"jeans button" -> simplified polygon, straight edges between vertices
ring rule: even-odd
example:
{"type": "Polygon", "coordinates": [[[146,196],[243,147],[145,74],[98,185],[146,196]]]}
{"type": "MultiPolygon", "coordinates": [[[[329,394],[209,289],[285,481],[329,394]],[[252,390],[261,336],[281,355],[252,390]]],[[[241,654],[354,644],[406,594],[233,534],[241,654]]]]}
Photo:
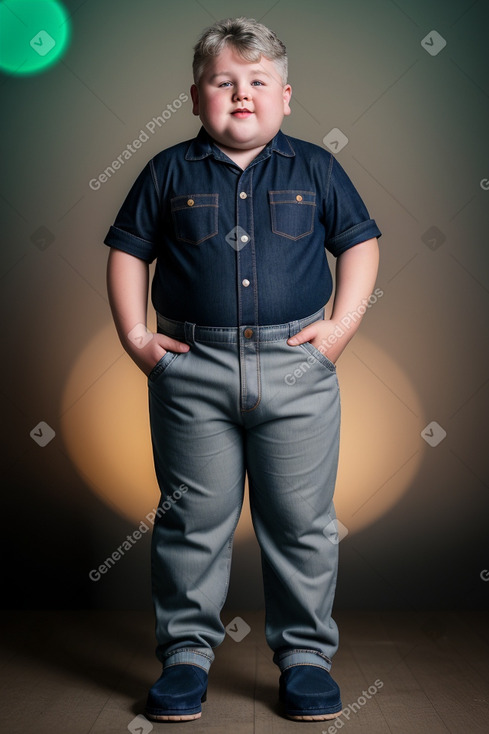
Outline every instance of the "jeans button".
{"type": "Polygon", "coordinates": [[[252,337],[253,335],[253,330],[249,328],[246,328],[244,331],[244,336],[248,339],[252,337]]]}

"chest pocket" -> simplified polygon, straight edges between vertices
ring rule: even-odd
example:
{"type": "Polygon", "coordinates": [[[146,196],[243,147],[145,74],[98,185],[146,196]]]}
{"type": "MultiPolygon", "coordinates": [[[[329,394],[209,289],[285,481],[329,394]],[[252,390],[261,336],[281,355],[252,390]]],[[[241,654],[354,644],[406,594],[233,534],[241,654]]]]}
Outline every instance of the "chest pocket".
{"type": "Polygon", "coordinates": [[[207,239],[218,234],[218,193],[214,194],[192,194],[177,196],[171,199],[171,212],[177,240],[191,244],[198,245],[207,239]]]}
{"type": "Polygon", "coordinates": [[[284,190],[282,191],[268,191],[271,216],[272,231],[277,234],[293,240],[297,240],[313,232],[316,194],[314,192],[298,190],[284,190]]]}

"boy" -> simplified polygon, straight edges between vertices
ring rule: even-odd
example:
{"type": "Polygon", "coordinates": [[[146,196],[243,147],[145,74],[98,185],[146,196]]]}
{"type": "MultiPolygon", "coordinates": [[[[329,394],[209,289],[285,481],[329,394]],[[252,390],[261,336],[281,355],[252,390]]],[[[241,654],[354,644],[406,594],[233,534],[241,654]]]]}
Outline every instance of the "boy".
{"type": "Polygon", "coordinates": [[[233,535],[241,512],[245,472],[248,476],[253,525],[261,548],[266,610],[266,638],[280,671],[279,694],[288,718],[315,721],[335,718],[342,710],[339,688],[329,673],[339,634],[331,615],[337,572],[337,546],[333,497],[338,455],[339,396],[334,364],[359,325],[338,329],[342,318],[371,295],[377,271],[379,231],[345,172],[323,148],[286,136],[279,130],[284,116],[290,114],[286,48],[273,32],[250,18],[223,20],[204,32],[194,50],[193,112],[203,123],[197,138],[162,151],[141,171],[104,242],[109,245],[108,290],[115,323],[124,348],[148,378],[151,431],[156,473],[164,502],[172,496],[172,507],[155,521],[152,543],[152,586],[156,618],[157,656],[164,670],[147,697],[146,716],[159,722],[198,719],[206,695],[208,670],[226,633],[219,617],[227,593],[233,535]],[[157,313],[157,334],[146,331],[148,264],[157,259],[151,299],[157,313]],[[335,299],[331,319],[324,320],[324,309],[333,289],[324,246],[337,258],[335,299]],[[301,378],[287,379],[295,371],[301,378]]]}

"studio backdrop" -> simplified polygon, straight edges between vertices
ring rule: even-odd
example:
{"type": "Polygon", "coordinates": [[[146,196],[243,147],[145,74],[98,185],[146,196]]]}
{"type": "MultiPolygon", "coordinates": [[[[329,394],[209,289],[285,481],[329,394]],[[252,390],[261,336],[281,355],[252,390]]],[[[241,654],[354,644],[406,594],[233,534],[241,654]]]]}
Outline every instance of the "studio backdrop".
{"type": "MultiPolygon", "coordinates": [[[[167,1],[92,0],[6,0],[0,4],[3,177],[0,184],[2,239],[0,267],[3,357],[1,365],[3,533],[7,606],[22,608],[150,608],[149,545],[158,493],[150,448],[146,380],[122,350],[111,319],[104,280],[108,250],[102,241],[136,175],[159,150],[195,136],[201,123],[192,113],[190,96],[192,48],[203,28],[224,17],[251,16],[270,26],[287,45],[293,97],[283,131],[329,150],[347,171],[381,230],[381,265],[375,292],[362,307],[363,325],[337,364],[342,400],[342,438],[336,498],[340,568],[336,605],[343,608],[478,608],[486,602],[489,585],[487,436],[488,374],[489,86],[487,72],[488,3],[470,0],[197,0],[167,1]]],[[[259,552],[246,501],[235,540],[228,606],[244,608],[263,606],[259,552]]],[[[286,376],[291,388],[302,374],[286,376]]]]}

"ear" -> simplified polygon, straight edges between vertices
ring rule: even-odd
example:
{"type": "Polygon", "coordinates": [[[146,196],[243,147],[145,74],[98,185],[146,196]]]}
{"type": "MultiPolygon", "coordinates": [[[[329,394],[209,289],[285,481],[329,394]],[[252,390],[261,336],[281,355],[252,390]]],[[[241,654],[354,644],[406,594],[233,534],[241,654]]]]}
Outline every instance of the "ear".
{"type": "Polygon", "coordinates": [[[290,84],[287,84],[284,88],[283,92],[284,110],[284,116],[287,116],[291,114],[291,111],[289,103],[292,95],[292,88],[290,84]]]}
{"type": "Polygon", "coordinates": [[[199,115],[199,94],[197,86],[194,84],[192,84],[190,91],[191,96],[193,104],[192,113],[197,116],[199,115]]]}

